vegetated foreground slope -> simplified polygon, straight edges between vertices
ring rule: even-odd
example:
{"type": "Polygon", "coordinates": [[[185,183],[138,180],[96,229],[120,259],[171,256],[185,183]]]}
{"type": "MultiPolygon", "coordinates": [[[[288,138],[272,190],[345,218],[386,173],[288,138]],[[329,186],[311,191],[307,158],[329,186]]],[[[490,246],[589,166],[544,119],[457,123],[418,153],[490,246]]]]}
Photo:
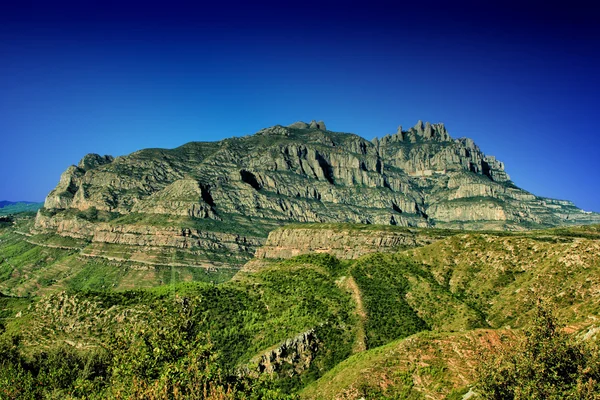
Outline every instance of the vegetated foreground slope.
{"type": "Polygon", "coordinates": [[[40,234],[34,235],[27,233],[33,221],[31,217],[21,215],[14,221],[0,226],[0,292],[14,296],[42,295],[64,289],[83,290],[117,290],[153,287],[173,283],[189,281],[220,282],[229,280],[237,270],[231,268],[229,264],[213,259],[209,267],[204,266],[195,260],[193,266],[186,263],[185,254],[181,254],[174,248],[171,252],[148,249],[144,252],[126,254],[116,245],[106,250],[102,257],[91,255],[95,245],[86,240],[51,234],[40,234]],[[153,263],[146,263],[150,258],[153,263]]]}
{"type": "Polygon", "coordinates": [[[469,138],[452,139],[443,124],[419,123],[412,127],[370,142],[356,135],[327,130],[324,123],[301,123],[264,129],[253,135],[212,142],[192,142],[175,149],[145,149],[117,158],[89,154],[63,173],[56,188],[47,196],[44,207],[37,215],[35,233],[53,233],[91,241],[87,255],[115,260],[136,257],[148,264],[160,265],[166,262],[157,254],[177,252],[181,264],[220,265],[228,254],[227,262],[236,267],[244,264],[264,242],[270,230],[289,222],[346,222],[421,227],[518,230],[526,228],[600,222],[600,215],[582,211],[569,202],[538,197],[515,186],[504,170],[504,165],[494,157],[485,155],[469,138]]]}
{"type": "MultiPolygon", "coordinates": [[[[90,291],[68,290],[47,295],[36,301],[2,297],[4,339],[19,332],[23,339],[16,353],[38,360],[42,351],[51,352],[63,346],[79,354],[97,353],[102,367],[96,375],[81,378],[100,397],[141,394],[144,390],[176,390],[163,387],[175,379],[174,372],[189,367],[198,349],[205,349],[212,358],[209,364],[221,372],[202,375],[201,381],[234,387],[237,394],[268,390],[281,393],[298,393],[307,398],[359,398],[363,397],[438,398],[463,395],[473,381],[478,352],[505,340],[509,343],[534,309],[534,298],[543,297],[556,308],[559,316],[572,332],[579,332],[590,341],[597,333],[600,308],[600,230],[598,226],[514,233],[449,233],[433,243],[399,252],[373,253],[346,260],[327,254],[306,254],[283,260],[264,258],[255,269],[238,273],[233,281],[217,284],[192,282],[135,291],[90,291]]],[[[74,386],[73,380],[65,379],[40,389],[83,396],[74,386]]],[[[36,369],[21,379],[42,379],[44,374],[36,369]]],[[[325,228],[352,231],[352,226],[339,225],[325,228]]]]}
{"type": "MultiPolygon", "coordinates": [[[[476,368],[481,354],[502,343],[509,346],[524,325],[531,319],[536,299],[542,298],[555,309],[560,322],[565,325],[568,332],[579,336],[578,340],[597,341],[600,330],[599,318],[600,310],[600,229],[597,225],[578,228],[560,229],[514,234],[473,234],[456,235],[430,245],[402,252],[414,262],[423,266],[446,291],[476,312],[484,322],[482,326],[498,330],[480,329],[457,332],[429,332],[391,343],[352,357],[338,366],[302,392],[304,398],[345,398],[350,399],[387,397],[412,398],[462,398],[474,381],[476,368]]],[[[372,255],[360,260],[365,260],[376,256],[372,255]]]]}

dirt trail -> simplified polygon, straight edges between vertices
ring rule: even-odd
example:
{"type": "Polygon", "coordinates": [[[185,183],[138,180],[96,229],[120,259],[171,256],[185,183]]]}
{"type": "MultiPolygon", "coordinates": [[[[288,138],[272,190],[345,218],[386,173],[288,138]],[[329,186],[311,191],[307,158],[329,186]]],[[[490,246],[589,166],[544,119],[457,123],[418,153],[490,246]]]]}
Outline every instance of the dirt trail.
{"type": "Polygon", "coordinates": [[[361,352],[366,350],[366,338],[365,325],[367,317],[367,314],[364,307],[360,290],[352,276],[344,277],[339,281],[340,286],[348,290],[351,294],[356,306],[354,314],[358,316],[358,322],[356,340],[353,346],[353,353],[361,352]]]}
{"type": "Polygon", "coordinates": [[[30,244],[37,246],[51,248],[55,248],[65,250],[80,250],[83,248],[81,247],[74,247],[61,245],[57,245],[46,243],[39,243],[28,239],[24,239],[24,241],[30,244]]]}

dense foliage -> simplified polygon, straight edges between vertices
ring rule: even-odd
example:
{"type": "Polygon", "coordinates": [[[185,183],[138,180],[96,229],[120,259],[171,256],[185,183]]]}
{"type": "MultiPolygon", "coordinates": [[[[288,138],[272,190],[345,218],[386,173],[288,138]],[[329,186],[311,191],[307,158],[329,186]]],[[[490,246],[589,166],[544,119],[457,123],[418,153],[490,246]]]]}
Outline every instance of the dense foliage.
{"type": "Polygon", "coordinates": [[[408,259],[391,260],[380,253],[358,261],[353,268],[352,273],[362,291],[363,298],[369,317],[366,325],[367,331],[367,344],[369,348],[376,347],[396,339],[408,336],[428,328],[427,324],[422,320],[408,303],[405,297],[409,287],[409,282],[405,276],[407,272],[419,274],[419,272],[408,259]]]}
{"type": "MultiPolygon", "coordinates": [[[[202,399],[275,399],[314,394],[313,398],[333,398],[342,394],[368,398],[410,398],[433,397],[460,398],[470,390],[463,381],[473,382],[476,349],[479,342],[503,335],[513,340],[519,330],[472,329],[483,328],[522,327],[532,310],[532,304],[520,301],[524,288],[535,287],[554,294],[552,301],[563,318],[583,330],[582,320],[598,313],[596,273],[598,266],[597,228],[571,229],[568,236],[557,230],[523,233],[453,235],[429,246],[393,254],[371,253],[355,260],[342,260],[325,253],[303,255],[286,260],[259,260],[260,266],[254,273],[241,273],[229,282],[232,272],[225,269],[211,273],[203,268],[139,267],[131,263],[84,256],[80,251],[86,240],[47,234],[24,236],[11,226],[0,231],[0,399],[75,398],[202,399]],[[586,268],[575,268],[567,256],[573,254],[586,268]]],[[[593,398],[600,391],[599,352],[560,331],[549,312],[542,309],[521,343],[485,361],[479,391],[489,399],[593,398]]],[[[86,218],[102,218],[92,210],[86,218]]]]}
{"type": "Polygon", "coordinates": [[[176,313],[160,311],[161,324],[154,329],[136,327],[117,331],[114,337],[101,348],[78,350],[68,345],[58,345],[26,357],[19,337],[4,337],[0,343],[0,398],[21,399],[53,398],[176,399],[257,399],[265,398],[280,399],[294,398],[272,388],[273,383],[270,377],[253,378],[225,375],[221,366],[221,356],[215,350],[209,338],[199,331],[198,327],[191,317],[190,306],[186,304],[176,313]]]}
{"type": "Polygon", "coordinates": [[[99,398],[287,398],[281,393],[292,393],[298,388],[318,378],[326,371],[350,355],[354,336],[354,320],[350,296],[337,287],[332,276],[319,265],[306,268],[306,260],[288,263],[280,269],[268,270],[250,277],[245,281],[219,285],[195,283],[178,284],[146,290],[124,291],[73,291],[54,294],[37,302],[21,323],[30,324],[30,331],[22,335],[14,335],[20,330],[14,326],[5,334],[0,351],[0,387],[6,387],[4,394],[9,398],[85,397],[92,393],[99,398]],[[298,354],[293,357],[309,357],[309,365],[300,373],[285,361],[277,364],[273,374],[257,374],[260,354],[307,330],[312,330],[317,340],[315,354],[298,354]],[[31,347],[31,341],[41,341],[47,344],[31,347]]]}
{"type": "Polygon", "coordinates": [[[532,325],[526,329],[524,339],[517,344],[511,343],[510,347],[505,347],[492,357],[485,359],[481,365],[479,391],[483,398],[494,400],[519,400],[600,399],[600,355],[598,348],[586,343],[580,343],[562,331],[549,309],[540,304],[537,309],[532,325]]]}

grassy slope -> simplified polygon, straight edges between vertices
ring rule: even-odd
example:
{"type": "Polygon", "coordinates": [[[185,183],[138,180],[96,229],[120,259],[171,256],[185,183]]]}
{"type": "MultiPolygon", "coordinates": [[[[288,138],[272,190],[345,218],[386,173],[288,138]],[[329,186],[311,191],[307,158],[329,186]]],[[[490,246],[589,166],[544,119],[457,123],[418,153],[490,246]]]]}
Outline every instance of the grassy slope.
{"type": "MultiPolygon", "coordinates": [[[[556,309],[560,321],[571,332],[594,332],[600,312],[600,226],[526,232],[522,234],[467,234],[457,235],[424,247],[406,251],[399,255],[374,255],[364,257],[357,262],[382,270],[380,259],[405,259],[428,272],[446,295],[460,301],[493,327],[511,326],[519,328],[526,323],[533,308],[535,298],[542,297],[556,309]]],[[[468,330],[459,333],[443,332],[449,330],[445,327],[435,327],[434,331],[420,333],[353,356],[337,366],[322,378],[301,391],[304,398],[403,398],[461,398],[474,378],[474,371],[478,361],[477,353],[486,342],[497,344],[502,336],[510,338],[519,332],[511,330],[468,330]]],[[[425,306],[421,300],[414,303],[424,308],[438,311],[447,300],[425,306]]],[[[421,296],[428,291],[416,290],[421,296]]],[[[404,298],[411,298],[410,291],[404,298]]],[[[380,298],[387,298],[383,292],[380,298]]]]}
{"type": "MultiPolygon", "coordinates": [[[[119,290],[158,286],[175,282],[197,281],[218,283],[230,280],[236,271],[228,268],[209,269],[192,267],[170,267],[166,265],[147,265],[139,262],[110,260],[103,257],[81,257],[95,249],[95,245],[85,240],[50,234],[27,236],[22,233],[28,231],[33,222],[32,215],[19,214],[16,225],[8,224],[0,227],[0,293],[18,296],[41,295],[64,289],[119,290]]],[[[175,249],[172,254],[163,254],[158,261],[167,264],[173,262],[186,262],[175,249]]],[[[116,245],[111,246],[106,257],[111,257],[123,251],[122,246],[116,245]]],[[[144,252],[145,258],[152,257],[152,251],[144,252]]],[[[188,264],[198,264],[196,259],[188,264]]]]}
{"type": "Polygon", "coordinates": [[[423,330],[463,330],[485,325],[476,312],[446,291],[436,282],[431,274],[420,264],[400,254],[373,254],[362,257],[351,265],[350,271],[361,291],[367,314],[367,347],[372,348],[423,330]]]}
{"type": "Polygon", "coordinates": [[[434,244],[407,252],[414,260],[424,263],[438,282],[457,297],[462,299],[484,315],[493,328],[507,325],[520,326],[528,317],[528,313],[532,308],[532,299],[539,296],[550,298],[564,320],[579,321],[600,314],[600,240],[583,237],[571,236],[578,231],[567,231],[568,236],[548,236],[541,233],[522,236],[500,236],[473,234],[456,236],[434,244]]]}
{"type": "Polygon", "coordinates": [[[390,398],[399,399],[453,398],[460,399],[468,390],[468,385],[473,382],[479,353],[503,341],[507,341],[514,336],[514,332],[479,329],[458,333],[438,333],[424,332],[353,356],[338,365],[319,380],[303,389],[300,396],[307,399],[357,399],[361,398],[376,399],[390,398]]]}
{"type": "MultiPolygon", "coordinates": [[[[234,281],[219,285],[192,283],[133,291],[80,291],[110,289],[115,282],[123,289],[123,277],[138,271],[125,265],[95,264],[96,260],[82,260],[69,249],[41,247],[28,243],[9,229],[2,231],[0,250],[4,259],[2,266],[12,268],[8,282],[16,283],[18,277],[28,274],[49,279],[54,268],[67,265],[73,273],[59,283],[72,291],[45,296],[27,311],[28,299],[4,299],[7,331],[24,332],[28,351],[32,353],[65,341],[81,347],[97,346],[123,331],[140,329],[152,332],[160,326],[160,310],[176,310],[184,297],[193,305],[193,317],[202,332],[207,333],[222,356],[223,368],[230,372],[243,365],[254,368],[261,355],[300,333],[315,328],[320,347],[309,368],[294,374],[287,366],[280,373],[278,384],[287,391],[311,385],[302,393],[308,397],[331,398],[343,394],[346,398],[377,397],[418,398],[423,395],[440,398],[453,392],[457,396],[472,379],[476,343],[499,336],[497,331],[472,329],[522,325],[533,305],[528,299],[541,295],[555,304],[563,321],[579,329],[600,313],[600,226],[520,233],[453,233],[431,245],[395,254],[371,254],[354,261],[341,261],[326,254],[301,256],[281,262],[266,262],[260,272],[241,275],[234,281]],[[356,344],[365,341],[367,350],[346,358],[362,348],[356,344]],[[358,291],[347,284],[350,279],[355,282],[358,291]],[[310,383],[331,369],[324,378],[310,383]],[[363,306],[357,308],[358,295],[363,306]],[[18,309],[24,316],[15,318],[18,309]]],[[[172,279],[172,270],[161,272],[165,283],[172,279]]],[[[52,237],[34,237],[35,240],[56,243],[52,237]]]]}
{"type": "Polygon", "coordinates": [[[18,296],[41,295],[59,290],[69,289],[84,290],[106,290],[113,289],[118,290],[151,287],[177,282],[191,281],[222,282],[231,279],[236,270],[226,269],[209,270],[202,268],[157,266],[125,261],[113,261],[97,257],[82,257],[76,243],[61,237],[26,238],[13,232],[0,233],[0,292],[18,296]],[[43,238],[44,245],[32,244],[41,242],[43,238]]]}

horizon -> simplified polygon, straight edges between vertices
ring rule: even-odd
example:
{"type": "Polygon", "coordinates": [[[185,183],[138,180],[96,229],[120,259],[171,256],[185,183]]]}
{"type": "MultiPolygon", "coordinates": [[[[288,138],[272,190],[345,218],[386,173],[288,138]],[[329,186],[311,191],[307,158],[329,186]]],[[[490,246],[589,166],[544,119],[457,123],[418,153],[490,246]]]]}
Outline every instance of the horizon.
{"type": "Polygon", "coordinates": [[[157,2],[55,2],[33,2],[5,5],[0,18],[0,88],[0,123],[5,151],[2,158],[1,200],[41,202],[58,181],[63,171],[89,153],[124,155],[145,148],[174,148],[191,141],[217,141],[228,137],[249,135],[269,126],[313,119],[325,121],[329,130],[356,134],[368,140],[396,132],[397,126],[412,127],[416,121],[444,122],[452,138],[471,137],[485,154],[497,156],[516,185],[538,196],[569,200],[584,210],[600,212],[600,176],[595,173],[600,143],[593,117],[600,108],[597,48],[600,44],[600,31],[593,2],[577,1],[564,5],[537,1],[485,3],[431,1],[424,5],[371,2],[348,7],[337,1],[286,6],[273,2],[229,2],[224,5],[171,2],[168,8],[157,2]]]}

